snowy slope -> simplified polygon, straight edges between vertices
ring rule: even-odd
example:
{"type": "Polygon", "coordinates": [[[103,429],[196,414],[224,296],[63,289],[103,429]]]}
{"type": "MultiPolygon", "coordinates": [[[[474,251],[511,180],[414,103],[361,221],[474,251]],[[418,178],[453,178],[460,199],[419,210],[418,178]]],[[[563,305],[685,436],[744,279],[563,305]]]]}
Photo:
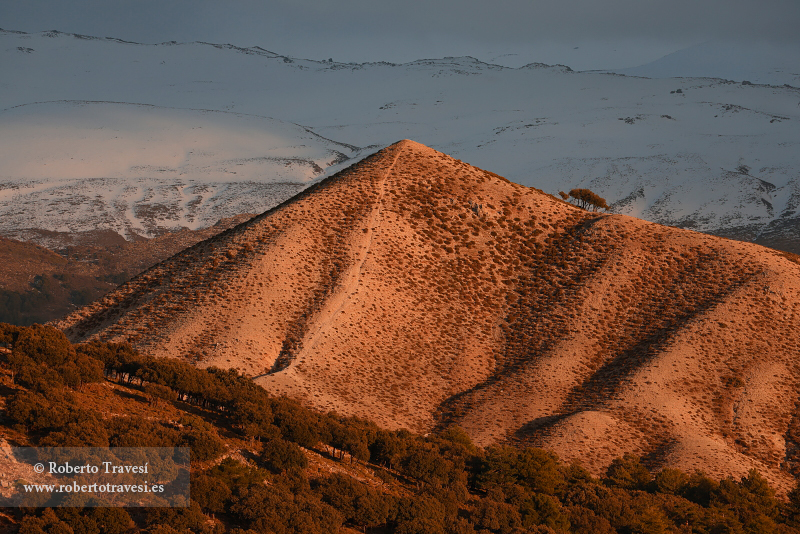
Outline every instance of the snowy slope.
{"type": "Polygon", "coordinates": [[[669,54],[655,61],[639,66],[615,71],[622,74],[655,78],[684,77],[712,77],[763,84],[800,86],[800,49],[798,45],[750,42],[707,41],[669,54]]]}
{"type": "Polygon", "coordinates": [[[18,235],[21,228],[38,228],[66,232],[111,229],[123,235],[155,235],[163,228],[200,228],[215,224],[222,214],[258,212],[294,194],[329,167],[338,167],[356,153],[353,147],[332,142],[296,125],[269,119],[227,112],[172,109],[141,105],[69,101],[24,105],[0,112],[0,146],[4,157],[0,166],[0,230],[9,235],[18,235]]]}
{"type": "MultiPolygon", "coordinates": [[[[22,132],[19,124],[65,113],[70,124],[81,122],[78,115],[91,113],[91,125],[130,129],[125,135],[134,147],[143,142],[137,133],[150,115],[184,114],[167,136],[183,149],[191,145],[190,116],[218,123],[217,114],[175,110],[215,110],[238,113],[212,129],[204,141],[223,148],[207,167],[198,159],[132,157],[145,151],[124,150],[125,158],[87,167],[83,177],[116,179],[112,194],[98,193],[106,205],[113,205],[124,185],[152,179],[120,204],[130,206],[143,198],[145,189],[155,198],[167,198],[173,189],[155,187],[165,176],[182,183],[179,204],[182,213],[156,220],[155,225],[197,225],[241,210],[233,195],[209,203],[202,217],[187,210],[189,180],[237,185],[245,180],[227,175],[228,160],[269,157],[292,159],[297,152],[293,143],[315,147],[301,157],[322,167],[326,176],[365,152],[355,147],[383,146],[408,137],[513,180],[551,193],[585,185],[605,196],[617,211],[664,223],[752,239],[769,235],[791,243],[800,236],[797,225],[800,196],[800,89],[734,83],[716,79],[648,79],[600,73],[572,73],[568,68],[534,65],[512,69],[464,58],[422,60],[402,65],[325,63],[286,57],[269,51],[200,43],[143,45],[55,33],[23,34],[4,32],[0,34],[0,60],[7,75],[0,82],[0,132],[22,132]],[[246,120],[241,115],[267,117],[259,128],[265,138],[320,135],[285,143],[245,144],[241,151],[224,140],[246,120]],[[138,103],[149,106],[76,105],[64,100],[138,103]],[[340,153],[351,160],[329,169],[340,153]],[[122,115],[144,114],[142,120],[119,120],[122,115]],[[13,106],[59,101],[45,106],[13,106]]],[[[63,168],[63,173],[44,174],[41,157],[32,177],[24,174],[5,140],[0,145],[0,174],[6,184],[0,199],[9,197],[9,188],[44,180],[38,187],[80,174],[66,160],[69,150],[47,165],[63,168]]],[[[4,230],[35,225],[64,228],[66,216],[26,215],[0,204],[4,230]]],[[[309,180],[308,167],[298,166],[278,177],[275,167],[251,165],[247,183],[309,180]]],[[[155,231],[123,209],[103,224],[155,231]]],[[[50,146],[77,136],[53,129],[50,146]]],[[[257,193],[248,193],[251,212],[259,201],[257,193]]],[[[97,133],[87,144],[99,144],[103,134],[97,133]]]]}

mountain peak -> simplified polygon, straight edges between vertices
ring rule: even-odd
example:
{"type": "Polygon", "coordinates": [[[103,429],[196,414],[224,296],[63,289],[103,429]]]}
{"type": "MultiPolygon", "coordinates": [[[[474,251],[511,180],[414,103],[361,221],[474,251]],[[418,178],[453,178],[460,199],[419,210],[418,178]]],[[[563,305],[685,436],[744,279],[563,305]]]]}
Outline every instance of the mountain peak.
{"type": "Polygon", "coordinates": [[[602,473],[612,459],[630,451],[651,459],[651,463],[721,476],[744,474],[754,466],[784,490],[790,479],[781,466],[789,446],[786,422],[797,416],[793,402],[773,403],[774,398],[793,398],[798,382],[795,336],[800,326],[800,269],[791,259],[768,249],[615,215],[588,212],[405,139],[312,186],[285,203],[165,261],[58,323],[73,340],[129,341],[150,355],[183,357],[199,365],[241,369],[268,390],[297,397],[309,405],[371,419],[389,428],[406,427],[421,431],[455,422],[465,428],[479,445],[515,440],[552,449],[567,460],[579,459],[595,473],[602,473]]]}
{"type": "Polygon", "coordinates": [[[425,145],[409,139],[404,139],[394,143],[390,146],[398,149],[414,151],[427,152],[436,152],[435,150],[430,148],[425,145]]]}

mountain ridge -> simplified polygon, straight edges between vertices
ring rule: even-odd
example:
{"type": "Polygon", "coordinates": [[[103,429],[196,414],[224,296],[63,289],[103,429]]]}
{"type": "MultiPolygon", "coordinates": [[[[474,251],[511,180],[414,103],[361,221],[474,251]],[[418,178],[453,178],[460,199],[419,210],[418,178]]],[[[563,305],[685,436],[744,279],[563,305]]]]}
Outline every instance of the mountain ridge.
{"type": "MultiPolygon", "coordinates": [[[[657,222],[758,242],[797,252],[798,222],[797,147],[797,90],[699,78],[651,79],[582,72],[565,73],[563,67],[499,69],[463,57],[400,65],[356,65],[265,57],[206,46],[126,47],[109,42],[4,33],[0,49],[8,78],[16,81],[4,90],[2,109],[35,101],[67,100],[137,102],[169,108],[207,109],[270,117],[303,127],[327,139],[355,147],[385,146],[400,138],[411,138],[524,184],[553,193],[575,187],[591,188],[625,214],[657,222]]],[[[136,130],[125,125],[149,121],[147,110],[139,110],[122,123],[114,120],[114,111],[84,107],[72,122],[92,119],[93,128],[76,152],[87,153],[101,133],[116,144],[107,154],[123,153],[133,159],[121,172],[126,179],[151,180],[130,199],[100,194],[106,206],[134,201],[149,194],[165,215],[154,218],[155,226],[173,228],[180,225],[169,215],[192,207],[172,193],[176,187],[191,195],[186,179],[205,181],[210,168],[220,173],[218,189],[235,193],[206,208],[215,210],[209,221],[243,212],[261,212],[273,204],[259,201],[262,191],[246,184],[237,167],[240,158],[291,157],[307,132],[264,126],[263,132],[282,136],[286,143],[265,143],[272,151],[249,148],[246,154],[221,155],[210,167],[193,165],[198,131],[214,146],[224,146],[231,132],[198,112],[168,111],[182,116],[167,141],[140,146],[136,130]],[[162,169],[187,172],[182,176],[170,175],[170,187],[152,187],[150,183],[164,178],[162,169]],[[261,205],[242,206],[232,199],[246,196],[261,205]],[[191,130],[205,121],[206,130],[191,130]]],[[[14,128],[0,128],[5,152],[0,160],[0,179],[19,200],[31,206],[46,206],[44,212],[19,213],[7,199],[0,201],[5,236],[32,227],[53,231],[78,222],[112,226],[82,213],[72,219],[62,216],[54,182],[35,183],[13,163],[17,154],[26,152],[25,162],[48,164],[33,170],[69,169],[83,176],[92,176],[94,157],[79,159],[54,149],[80,140],[69,133],[49,138],[48,147],[39,144],[28,128],[38,123],[39,115],[4,110],[0,124],[14,123],[14,128]]],[[[258,184],[280,173],[300,184],[310,178],[305,167],[265,166],[262,170],[250,162],[246,179],[258,184]]],[[[336,156],[308,156],[328,175],[339,169],[329,166],[336,156]]],[[[64,112],[54,105],[47,112],[54,120],[64,112]]],[[[337,150],[354,159],[359,155],[337,145],[337,150]]],[[[85,203],[84,194],[74,196],[74,202],[85,203]]],[[[75,181],[76,191],[87,184],[75,181]]]]}
{"type": "Polygon", "coordinates": [[[621,74],[653,78],[704,77],[775,86],[790,86],[796,90],[800,84],[800,64],[797,60],[798,47],[785,44],[780,46],[774,43],[759,42],[741,43],[712,40],[696,44],[674,52],[645,64],[615,71],[621,74]]]}

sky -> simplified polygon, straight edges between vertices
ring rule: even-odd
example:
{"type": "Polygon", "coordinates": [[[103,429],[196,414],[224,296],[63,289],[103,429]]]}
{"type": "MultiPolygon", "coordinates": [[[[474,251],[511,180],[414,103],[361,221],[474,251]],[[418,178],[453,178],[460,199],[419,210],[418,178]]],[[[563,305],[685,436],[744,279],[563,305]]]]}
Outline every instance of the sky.
{"type": "Polygon", "coordinates": [[[531,62],[564,63],[577,70],[627,68],[647,63],[675,51],[708,41],[800,43],[800,0],[485,0],[413,0],[386,2],[371,0],[148,0],[27,0],[0,3],[0,28],[28,32],[51,30],[130,40],[143,43],[201,41],[260,47],[282,54],[311,59],[333,59],[344,62],[385,61],[404,62],[422,58],[471,55],[479,59],[515,67],[531,62]]]}

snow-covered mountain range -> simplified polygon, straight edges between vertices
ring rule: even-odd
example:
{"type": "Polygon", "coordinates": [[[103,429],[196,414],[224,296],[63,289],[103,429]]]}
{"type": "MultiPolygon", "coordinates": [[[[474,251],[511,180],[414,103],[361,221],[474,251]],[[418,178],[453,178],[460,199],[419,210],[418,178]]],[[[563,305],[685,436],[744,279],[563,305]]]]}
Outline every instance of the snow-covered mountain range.
{"type": "Polygon", "coordinates": [[[605,196],[615,211],[663,223],[752,240],[790,250],[800,250],[800,89],[793,86],[773,86],[710,78],[651,79],[598,72],[573,72],[568,67],[533,64],[515,69],[484,63],[468,57],[421,60],[400,65],[385,63],[351,64],[293,58],[261,49],[202,43],[145,45],[55,32],[32,34],[1,31],[0,46],[0,232],[14,237],[33,227],[64,232],[106,227],[124,234],[153,235],[166,228],[206,226],[227,215],[265,210],[307,185],[398,139],[410,138],[516,181],[551,193],[586,186],[605,196]]]}

